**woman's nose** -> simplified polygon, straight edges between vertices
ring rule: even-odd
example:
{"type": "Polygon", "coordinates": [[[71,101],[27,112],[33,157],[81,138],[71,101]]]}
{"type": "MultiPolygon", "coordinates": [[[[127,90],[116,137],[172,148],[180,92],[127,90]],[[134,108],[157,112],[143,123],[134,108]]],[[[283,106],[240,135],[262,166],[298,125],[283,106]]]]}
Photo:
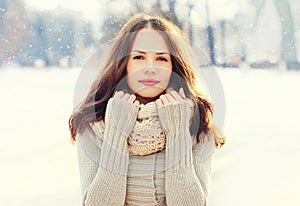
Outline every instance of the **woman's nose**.
{"type": "Polygon", "coordinates": [[[156,73],[156,70],[153,60],[149,60],[148,59],[147,64],[144,71],[146,73],[156,73]]]}

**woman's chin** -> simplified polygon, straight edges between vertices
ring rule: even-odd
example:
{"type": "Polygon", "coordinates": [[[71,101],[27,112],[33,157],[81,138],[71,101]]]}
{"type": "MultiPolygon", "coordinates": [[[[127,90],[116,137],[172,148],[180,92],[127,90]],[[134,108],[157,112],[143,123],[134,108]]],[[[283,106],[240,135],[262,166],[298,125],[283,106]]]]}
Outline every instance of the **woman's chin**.
{"type": "Polygon", "coordinates": [[[143,89],[135,93],[138,95],[144,98],[154,98],[158,96],[163,93],[164,90],[160,88],[143,88],[143,89]]]}
{"type": "Polygon", "coordinates": [[[136,93],[135,96],[136,94],[136,99],[140,101],[140,103],[146,104],[147,103],[154,101],[159,98],[160,93],[150,94],[142,94],[136,93]]]}

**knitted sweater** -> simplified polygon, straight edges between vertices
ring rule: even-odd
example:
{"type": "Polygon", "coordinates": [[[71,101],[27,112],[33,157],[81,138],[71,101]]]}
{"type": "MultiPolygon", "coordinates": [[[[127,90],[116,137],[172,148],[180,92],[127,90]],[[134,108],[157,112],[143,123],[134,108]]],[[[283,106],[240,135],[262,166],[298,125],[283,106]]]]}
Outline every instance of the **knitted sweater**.
{"type": "MultiPolygon", "coordinates": [[[[150,103],[138,106],[118,99],[110,99],[107,106],[105,118],[105,128],[102,133],[92,132],[96,130],[87,129],[81,134],[77,134],[77,146],[82,195],[82,205],[91,206],[121,206],[125,205],[132,206],[163,206],[167,205],[174,206],[202,206],[207,205],[208,190],[211,174],[211,163],[214,151],[214,139],[210,132],[204,143],[197,143],[195,137],[191,137],[189,130],[189,121],[191,114],[190,106],[187,102],[162,106],[157,108],[150,103]],[[131,134],[138,135],[136,125],[142,123],[138,116],[148,116],[154,119],[159,119],[160,125],[166,136],[166,148],[153,154],[145,156],[137,156],[129,155],[128,138],[131,134]]],[[[92,127],[102,128],[96,122],[92,127]]],[[[150,127],[149,134],[151,134],[153,127],[150,127]]]]}

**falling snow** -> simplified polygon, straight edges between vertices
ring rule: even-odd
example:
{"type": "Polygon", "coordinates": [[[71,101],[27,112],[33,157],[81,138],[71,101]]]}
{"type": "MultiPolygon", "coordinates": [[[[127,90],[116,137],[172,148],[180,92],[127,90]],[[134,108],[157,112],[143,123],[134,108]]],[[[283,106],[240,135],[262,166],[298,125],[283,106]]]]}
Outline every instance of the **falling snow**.
{"type": "MultiPolygon", "coordinates": [[[[298,0],[282,1],[267,0],[263,1],[250,0],[226,1],[218,1],[172,0],[175,6],[174,11],[178,18],[178,23],[190,39],[201,66],[210,70],[203,69],[203,75],[210,76],[211,62],[224,68],[215,70],[227,103],[218,106],[218,94],[215,103],[217,116],[221,109],[225,115],[221,125],[227,135],[227,143],[223,149],[216,151],[213,167],[213,176],[210,193],[210,206],[268,206],[299,205],[300,178],[300,166],[299,162],[300,148],[299,110],[300,66],[300,4],[298,0]]],[[[67,123],[73,108],[73,97],[76,81],[81,67],[94,52],[115,36],[129,15],[144,10],[149,11],[154,4],[160,3],[163,10],[167,11],[170,5],[169,1],[157,0],[141,1],[105,0],[100,5],[98,0],[87,0],[84,6],[77,8],[74,2],[70,5],[61,1],[60,6],[54,5],[56,1],[46,1],[43,9],[40,1],[36,0],[13,1],[0,0],[0,86],[1,102],[0,113],[2,118],[0,134],[1,139],[0,150],[1,171],[0,180],[0,205],[19,206],[23,205],[42,206],[62,205],[67,206],[80,205],[80,187],[76,148],[70,144],[67,123]],[[34,7],[32,2],[38,2],[41,8],[34,7]]],[[[212,77],[208,82],[212,87],[217,85],[212,77]]]]}

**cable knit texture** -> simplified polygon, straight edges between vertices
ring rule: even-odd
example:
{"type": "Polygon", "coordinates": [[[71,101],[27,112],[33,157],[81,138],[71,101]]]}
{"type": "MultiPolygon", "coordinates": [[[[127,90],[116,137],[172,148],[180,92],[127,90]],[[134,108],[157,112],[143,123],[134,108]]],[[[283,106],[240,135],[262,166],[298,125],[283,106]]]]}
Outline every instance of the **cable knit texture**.
{"type": "Polygon", "coordinates": [[[111,171],[125,175],[127,174],[129,156],[127,142],[127,138],[131,132],[134,126],[136,119],[137,113],[139,108],[138,106],[125,101],[124,100],[111,98],[108,103],[106,112],[105,117],[105,123],[109,129],[104,131],[104,136],[102,153],[100,159],[100,165],[105,168],[111,171]]]}
{"type": "Polygon", "coordinates": [[[165,185],[168,190],[166,190],[166,200],[168,205],[206,205],[207,201],[206,195],[197,176],[194,168],[192,150],[192,138],[189,131],[190,109],[188,103],[184,101],[179,103],[162,106],[158,108],[159,116],[162,126],[166,133],[167,140],[166,157],[166,172],[165,185]]]}
{"type": "Polygon", "coordinates": [[[191,137],[189,130],[189,122],[191,111],[188,102],[157,107],[153,102],[143,105],[137,106],[121,100],[110,99],[107,106],[105,122],[98,122],[91,125],[93,131],[86,129],[83,134],[77,134],[77,145],[82,194],[82,205],[91,206],[103,206],[107,205],[120,206],[126,205],[131,206],[163,206],[167,205],[174,206],[202,206],[207,205],[207,197],[209,189],[211,170],[211,163],[214,151],[214,139],[211,135],[204,143],[197,143],[195,138],[191,137]],[[143,143],[150,145],[154,142],[155,147],[143,147],[143,143]],[[157,144],[161,138],[163,143],[157,144]],[[135,143],[130,142],[130,138],[135,143]],[[163,130],[163,136],[160,135],[163,130]]]}

